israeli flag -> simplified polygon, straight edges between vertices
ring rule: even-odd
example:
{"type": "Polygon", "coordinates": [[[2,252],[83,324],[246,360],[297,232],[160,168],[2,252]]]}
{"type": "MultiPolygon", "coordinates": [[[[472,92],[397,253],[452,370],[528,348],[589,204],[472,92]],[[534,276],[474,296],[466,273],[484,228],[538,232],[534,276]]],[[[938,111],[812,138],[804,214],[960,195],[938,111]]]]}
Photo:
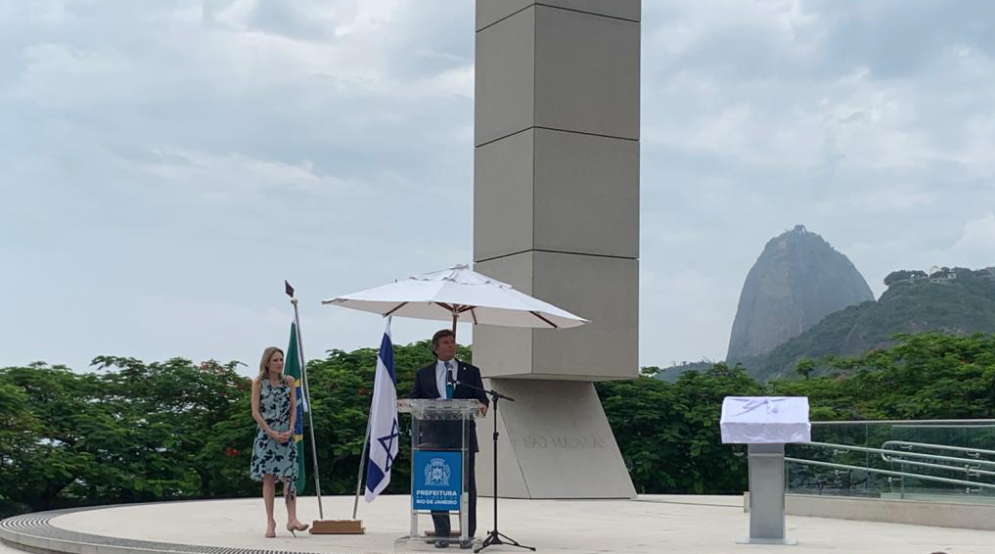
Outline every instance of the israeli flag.
{"type": "Polygon", "coordinates": [[[397,397],[394,364],[390,331],[390,320],[388,320],[378,356],[370,415],[370,444],[366,478],[365,501],[370,502],[387,487],[390,481],[391,469],[398,452],[399,431],[396,404],[397,397]]]}

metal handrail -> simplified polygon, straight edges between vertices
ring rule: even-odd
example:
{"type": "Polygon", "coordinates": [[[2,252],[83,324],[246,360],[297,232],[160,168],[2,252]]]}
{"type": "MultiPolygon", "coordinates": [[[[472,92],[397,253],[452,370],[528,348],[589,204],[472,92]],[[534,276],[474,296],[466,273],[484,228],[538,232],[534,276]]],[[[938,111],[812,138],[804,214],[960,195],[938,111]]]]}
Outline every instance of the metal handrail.
{"type": "Polygon", "coordinates": [[[969,424],[978,423],[995,424],[995,419],[941,419],[937,420],[862,420],[840,421],[814,421],[810,424],[814,426],[829,425],[879,424],[925,424],[924,427],[927,427],[931,424],[969,424]]]}
{"type": "Polygon", "coordinates": [[[925,425],[907,424],[898,424],[893,427],[897,429],[990,429],[995,428],[995,425],[991,424],[982,425],[962,424],[929,424],[925,425]]]}
{"type": "Polygon", "coordinates": [[[969,487],[978,487],[991,489],[995,489],[995,484],[982,483],[978,482],[922,475],[896,471],[834,463],[785,457],[785,462],[792,462],[809,465],[813,465],[833,468],[853,470],[903,477],[909,477],[923,480],[941,482],[950,484],[963,485],[969,487]]]}
{"type": "Polygon", "coordinates": [[[887,449],[888,445],[893,445],[919,447],[936,450],[946,450],[959,452],[974,453],[995,456],[995,450],[990,450],[974,448],[962,447],[925,443],[891,440],[882,444],[882,448],[887,449]]]}
{"type": "Polygon", "coordinates": [[[912,465],[918,467],[925,467],[959,472],[963,472],[968,476],[981,476],[979,475],[995,476],[995,471],[988,471],[966,466],[962,467],[949,465],[935,464],[910,460],[906,460],[900,459],[892,460],[885,458],[885,460],[891,463],[897,463],[907,465],[912,465]]]}
{"type": "MultiPolygon", "coordinates": [[[[880,448],[875,448],[818,442],[802,443],[818,448],[879,454],[884,461],[912,468],[928,468],[947,471],[964,472],[966,479],[985,476],[989,478],[995,476],[995,471],[984,470],[979,467],[995,468],[995,461],[979,458],[983,456],[995,456],[995,450],[982,449],[905,441],[885,441],[880,448]],[[967,453],[971,459],[943,454],[947,452],[957,454],[967,453]],[[911,451],[912,449],[932,450],[938,453],[911,451]]],[[[915,473],[796,458],[785,458],[786,461],[802,464],[894,476],[903,479],[908,478],[964,486],[968,491],[984,489],[995,489],[995,484],[915,473]]],[[[995,419],[979,420],[950,419],[946,420],[901,420],[812,422],[813,426],[830,426],[864,424],[884,424],[897,427],[938,428],[971,428],[986,429],[995,427],[995,419]]]]}
{"type": "MultiPolygon", "coordinates": [[[[922,467],[938,469],[947,471],[964,472],[966,477],[977,476],[995,476],[995,472],[978,469],[978,462],[987,462],[976,458],[950,458],[950,460],[962,465],[957,466],[953,465],[936,464],[925,462],[903,459],[906,454],[917,454],[910,452],[904,452],[900,450],[892,450],[896,455],[881,454],[882,459],[887,462],[922,467]]],[[[890,450],[889,446],[919,448],[945,451],[964,452],[977,455],[986,454],[995,455],[995,451],[988,450],[927,443],[921,443],[905,441],[887,441],[881,445],[885,450],[890,450]]],[[[944,461],[948,457],[943,457],[940,461],[944,461]]]]}
{"type": "MultiPolygon", "coordinates": [[[[891,449],[883,449],[817,442],[807,442],[802,444],[819,447],[843,450],[848,450],[881,454],[884,456],[896,454],[903,457],[911,457],[943,461],[962,462],[966,461],[972,464],[985,465],[995,467],[995,461],[979,460],[968,460],[961,458],[947,456],[910,452],[901,452],[891,449]]],[[[892,461],[892,460],[885,458],[885,461],[892,461]]]]}

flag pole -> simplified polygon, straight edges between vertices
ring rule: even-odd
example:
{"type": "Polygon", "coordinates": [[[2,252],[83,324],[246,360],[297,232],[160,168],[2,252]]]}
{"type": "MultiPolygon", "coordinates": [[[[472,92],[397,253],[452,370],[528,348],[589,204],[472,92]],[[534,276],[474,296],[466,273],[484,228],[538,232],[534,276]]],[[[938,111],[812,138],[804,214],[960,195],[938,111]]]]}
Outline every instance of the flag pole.
{"type": "Polygon", "coordinates": [[[302,343],[302,335],[299,320],[298,300],[294,296],[294,288],[285,280],[285,292],[291,298],[291,302],[294,308],[294,320],[297,330],[297,345],[301,363],[302,394],[307,400],[309,425],[313,459],[315,484],[319,510],[319,520],[313,521],[310,532],[314,534],[362,534],[366,531],[362,526],[362,522],[353,520],[324,520],[319,474],[319,467],[314,430],[313,416],[311,406],[305,361],[302,343]]]}
{"type": "Polygon", "coordinates": [[[372,418],[372,409],[369,414],[366,428],[366,432],[364,436],[364,442],[361,451],[359,470],[357,477],[357,483],[352,516],[355,521],[358,510],[358,503],[362,485],[365,462],[367,458],[367,450],[369,438],[371,432],[372,418]]]}
{"type": "MultiPolygon", "coordinates": [[[[354,507],[352,516],[355,521],[357,515],[359,497],[361,492],[364,473],[364,466],[368,456],[367,449],[372,429],[372,419],[373,411],[372,406],[368,414],[367,423],[363,446],[361,450],[361,456],[357,478],[357,483],[354,501],[354,507]]],[[[392,320],[392,316],[387,316],[388,320],[388,329],[392,320]]],[[[375,386],[375,377],[374,384],[375,386]]]]}
{"type": "Polygon", "coordinates": [[[309,392],[305,359],[302,343],[302,333],[299,321],[298,300],[292,296],[293,288],[287,284],[288,293],[291,295],[291,302],[294,308],[295,323],[297,328],[298,350],[301,362],[302,391],[307,403],[308,411],[307,411],[314,469],[314,476],[319,512],[319,518],[323,520],[323,510],[319,474],[319,465],[317,456],[313,417],[309,392]]]}

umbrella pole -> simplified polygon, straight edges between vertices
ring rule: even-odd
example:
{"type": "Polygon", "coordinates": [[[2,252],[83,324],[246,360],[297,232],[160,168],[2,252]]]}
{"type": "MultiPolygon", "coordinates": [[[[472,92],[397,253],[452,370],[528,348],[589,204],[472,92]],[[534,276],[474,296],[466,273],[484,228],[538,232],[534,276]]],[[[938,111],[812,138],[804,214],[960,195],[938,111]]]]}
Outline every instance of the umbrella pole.
{"type": "Polygon", "coordinates": [[[456,311],[454,306],[454,308],[452,318],[452,330],[454,338],[455,343],[457,327],[457,322],[459,315],[457,311],[456,311]]]}

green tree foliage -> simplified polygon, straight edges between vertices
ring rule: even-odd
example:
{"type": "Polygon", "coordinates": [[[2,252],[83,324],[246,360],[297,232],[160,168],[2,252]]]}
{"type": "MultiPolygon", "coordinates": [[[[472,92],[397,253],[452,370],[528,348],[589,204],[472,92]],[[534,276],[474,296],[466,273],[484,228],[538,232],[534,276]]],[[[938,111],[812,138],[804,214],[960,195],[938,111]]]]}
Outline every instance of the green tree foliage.
{"type": "Polygon", "coordinates": [[[703,372],[685,372],[674,384],[644,376],[632,381],[618,381],[598,383],[597,390],[636,489],[641,493],[704,493],[741,492],[746,485],[745,460],[741,450],[721,444],[719,422],[722,398],[732,395],[740,396],[759,394],[762,388],[739,367],[730,368],[720,363],[703,372]]]}
{"type": "MultiPolygon", "coordinates": [[[[25,462],[33,454],[32,447],[37,440],[37,432],[39,428],[39,421],[27,406],[27,394],[18,386],[0,381],[0,483],[15,483],[22,473],[25,462]]],[[[0,518],[25,510],[23,502],[11,497],[12,492],[8,486],[0,487],[0,518]]]]}
{"type": "Polygon", "coordinates": [[[0,395],[11,390],[11,410],[5,400],[1,417],[14,419],[18,440],[1,452],[5,484],[2,494],[8,501],[42,509],[92,502],[130,502],[212,495],[215,491],[230,494],[239,485],[221,477],[226,452],[211,449],[212,441],[217,448],[214,427],[240,410],[240,397],[247,398],[247,381],[234,372],[234,363],[223,366],[212,361],[196,366],[181,358],[147,365],[130,358],[100,357],[93,362],[102,371],[80,374],[61,366],[33,365],[0,370],[0,395]]]}
{"type": "Polygon", "coordinates": [[[895,337],[899,344],[887,349],[876,350],[855,358],[829,358],[822,361],[829,369],[828,375],[804,381],[774,381],[769,388],[776,394],[809,396],[814,418],[825,420],[914,419],[963,419],[995,417],[995,335],[983,334],[965,336],[925,333],[895,337]]]}
{"type": "Polygon", "coordinates": [[[899,270],[891,273],[886,276],[883,281],[885,285],[890,287],[893,284],[897,282],[906,280],[924,278],[928,277],[924,271],[918,270],[899,270]]]}
{"type": "Polygon", "coordinates": [[[816,363],[809,359],[805,359],[800,361],[796,364],[795,371],[799,375],[801,375],[804,379],[809,380],[811,373],[816,369],[816,363]]]}
{"type": "MultiPolygon", "coordinates": [[[[95,372],[83,373],[41,363],[0,370],[0,516],[27,510],[42,510],[68,506],[194,498],[238,497],[259,495],[259,484],[249,479],[248,470],[256,427],[250,412],[251,380],[236,373],[237,362],[221,364],[212,360],[198,365],[180,358],[148,364],[133,358],[102,356],[94,359],[95,372]]],[[[330,350],[325,358],[307,363],[323,493],[346,494],[354,491],[372,391],[377,349],[362,349],[352,352],[330,350]]],[[[404,397],[411,388],[414,371],[434,360],[428,340],[394,349],[399,396],[404,397]]],[[[399,460],[388,492],[407,492],[409,483],[407,458],[399,460]]],[[[461,346],[457,352],[461,359],[471,360],[470,350],[461,346]]],[[[403,435],[401,457],[408,456],[409,438],[403,435]]],[[[307,466],[312,472],[313,460],[309,448],[307,466]]],[[[314,491],[310,477],[305,493],[314,491]]]]}
{"type": "MultiPolygon", "coordinates": [[[[149,364],[130,358],[102,357],[95,359],[96,371],[83,373],[41,363],[0,369],[0,515],[68,506],[177,499],[257,496],[260,487],[247,476],[255,425],[250,415],[250,380],[236,373],[237,362],[195,364],[180,358],[149,364]]],[[[808,395],[814,420],[995,418],[995,335],[918,334],[893,337],[894,345],[851,358],[831,357],[796,364],[811,378],[756,383],[742,368],[718,364],[702,372],[687,372],[672,383],[645,375],[634,380],[597,383],[596,388],[637,491],[641,493],[739,493],[747,488],[746,459],[742,447],[721,444],[719,422],[722,399],[731,395],[808,395]],[[822,367],[820,376],[807,370],[822,367]]],[[[377,350],[362,349],[351,352],[332,350],[323,358],[307,362],[323,493],[352,494],[355,489],[373,383],[377,350]]],[[[433,361],[428,341],[394,348],[399,397],[407,396],[415,370],[433,361]]],[[[406,493],[410,484],[407,428],[402,429],[400,452],[388,493],[406,493]]],[[[460,346],[460,358],[470,360],[470,351],[460,346]]],[[[314,468],[309,448],[307,468],[314,468]]]]}

